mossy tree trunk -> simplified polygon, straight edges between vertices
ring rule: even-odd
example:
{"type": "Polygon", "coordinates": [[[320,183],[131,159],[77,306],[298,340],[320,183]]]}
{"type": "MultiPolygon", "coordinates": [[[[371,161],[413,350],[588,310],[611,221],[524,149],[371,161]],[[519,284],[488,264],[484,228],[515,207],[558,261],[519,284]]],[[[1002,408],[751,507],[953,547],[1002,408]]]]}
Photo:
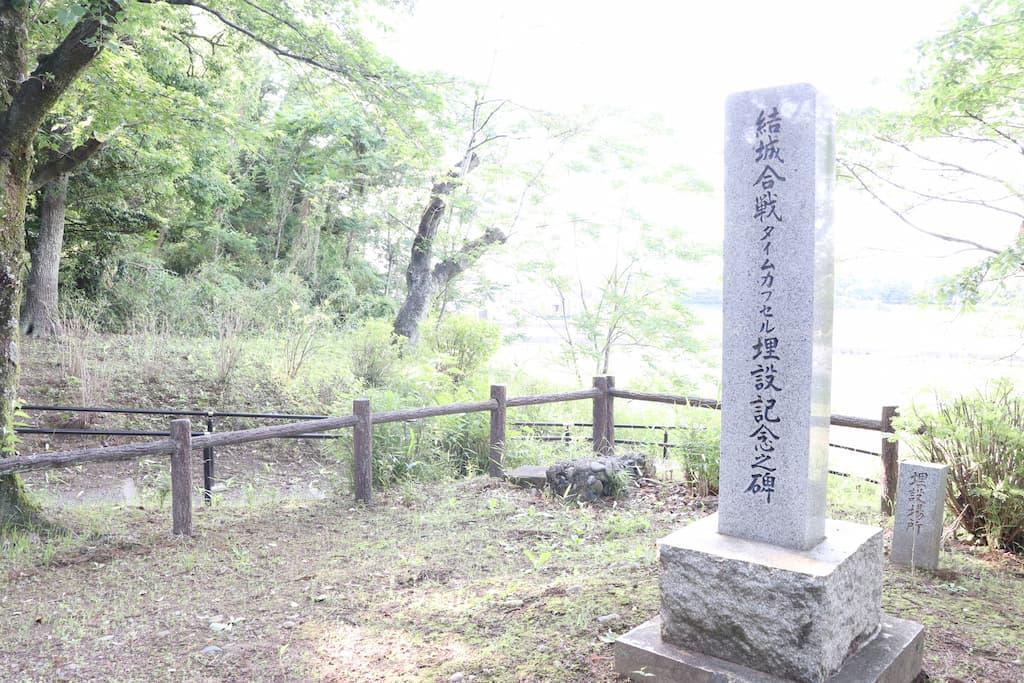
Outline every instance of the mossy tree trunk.
{"type": "MultiPolygon", "coordinates": [[[[15,446],[14,418],[19,374],[19,319],[24,263],[24,219],[33,165],[33,141],[45,117],[78,75],[98,54],[122,7],[118,1],[106,0],[90,3],[84,16],[52,52],[42,57],[34,70],[28,71],[28,29],[31,3],[20,0],[0,0],[0,75],[3,85],[0,91],[0,254],[0,456],[13,455],[15,446]]],[[[17,475],[0,476],[0,529],[36,523],[37,510],[28,499],[17,475]]]]}
{"type": "MultiPolygon", "coordinates": [[[[5,456],[13,452],[15,443],[14,416],[19,367],[18,342],[18,324],[21,295],[21,277],[24,259],[24,219],[31,160],[31,137],[12,135],[4,124],[2,146],[0,150],[0,256],[0,455],[5,456]]],[[[0,7],[0,71],[7,85],[2,94],[8,120],[19,85],[27,76],[27,11],[14,3],[4,1],[0,7]]],[[[34,512],[16,475],[0,476],[0,528],[23,525],[34,512]]]]}

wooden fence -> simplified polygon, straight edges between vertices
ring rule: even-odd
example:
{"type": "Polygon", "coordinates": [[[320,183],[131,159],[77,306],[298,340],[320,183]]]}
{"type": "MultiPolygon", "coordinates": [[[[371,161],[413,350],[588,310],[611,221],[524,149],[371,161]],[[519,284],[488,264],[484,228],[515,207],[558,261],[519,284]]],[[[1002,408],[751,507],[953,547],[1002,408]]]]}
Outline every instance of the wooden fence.
{"type": "MultiPolygon", "coordinates": [[[[154,456],[170,455],[173,534],[188,536],[192,533],[192,506],[191,455],[193,450],[208,449],[280,438],[289,438],[353,427],[353,477],[356,501],[369,503],[372,498],[372,425],[393,422],[410,421],[446,415],[490,412],[489,475],[502,477],[506,437],[507,409],[545,404],[584,400],[592,400],[592,441],[595,454],[606,455],[615,451],[614,402],[615,398],[721,410],[721,402],[711,399],[617,389],[611,376],[594,377],[592,388],[576,391],[508,398],[505,385],[491,385],[489,400],[372,413],[369,399],[354,399],[352,415],[305,420],[284,424],[193,436],[189,417],[171,421],[169,438],[143,443],[43,453],[0,459],[0,475],[44,470],[101,462],[129,461],[154,456]]],[[[891,516],[895,496],[898,444],[887,436],[893,432],[892,421],[897,408],[883,407],[880,420],[831,414],[831,425],[882,432],[881,511],[891,516]]]]}

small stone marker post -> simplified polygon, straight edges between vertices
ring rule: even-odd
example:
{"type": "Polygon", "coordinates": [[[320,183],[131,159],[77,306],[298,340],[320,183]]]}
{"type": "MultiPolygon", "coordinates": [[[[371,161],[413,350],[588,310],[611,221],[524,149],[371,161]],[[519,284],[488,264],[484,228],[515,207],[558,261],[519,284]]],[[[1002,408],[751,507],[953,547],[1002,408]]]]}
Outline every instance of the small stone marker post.
{"type": "Polygon", "coordinates": [[[893,563],[907,566],[933,569],[937,569],[943,528],[943,516],[948,466],[924,462],[904,461],[899,464],[899,472],[892,546],[890,558],[893,563]]]}
{"type": "Polygon", "coordinates": [[[840,681],[910,683],[921,669],[923,627],[881,615],[882,537],[878,527],[825,519],[830,393],[833,280],[833,253],[831,227],[834,153],[832,111],[812,85],[798,84],[734,94],[726,108],[726,199],[722,427],[718,513],[687,525],[659,541],[661,568],[661,615],[623,635],[616,643],[616,671],[637,681],[840,681]]]}

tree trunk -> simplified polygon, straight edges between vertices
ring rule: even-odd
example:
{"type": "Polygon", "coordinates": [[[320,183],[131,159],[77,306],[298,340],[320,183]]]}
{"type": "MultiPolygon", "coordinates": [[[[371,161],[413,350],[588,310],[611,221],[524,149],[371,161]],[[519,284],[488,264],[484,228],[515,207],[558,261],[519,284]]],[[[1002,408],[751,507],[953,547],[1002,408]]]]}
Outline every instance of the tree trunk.
{"type": "Polygon", "coordinates": [[[305,197],[295,207],[295,217],[298,223],[298,232],[293,242],[291,253],[292,270],[300,274],[316,279],[318,266],[318,254],[324,217],[319,211],[313,211],[312,199],[305,197]]]}
{"type": "Polygon", "coordinates": [[[409,345],[415,345],[418,338],[420,321],[426,316],[437,281],[432,264],[434,239],[447,207],[445,199],[464,177],[480,163],[476,153],[469,152],[455,168],[450,171],[445,179],[434,184],[431,191],[431,198],[421,217],[413,243],[409,264],[406,270],[407,295],[394,321],[394,332],[411,340],[409,345]]]}
{"type": "MultiPolygon", "coordinates": [[[[24,218],[31,161],[31,143],[23,139],[11,145],[0,138],[0,269],[0,458],[13,454],[15,448],[14,411],[18,381],[18,324],[24,244],[24,218]]],[[[21,82],[27,75],[27,12],[3,2],[0,6],[0,74],[3,78],[2,91],[4,107],[9,110],[16,91],[14,84],[21,82]]],[[[18,475],[0,476],[0,535],[8,528],[24,526],[36,511],[28,500],[18,475]]]]}
{"type": "Polygon", "coordinates": [[[31,266],[21,318],[21,330],[24,335],[35,337],[49,337],[63,334],[58,308],[58,289],[59,269],[64,230],[68,183],[68,174],[62,174],[44,187],[41,207],[39,236],[31,254],[31,266]]]}
{"type": "Polygon", "coordinates": [[[21,333],[33,337],[55,337],[63,334],[58,301],[59,270],[64,236],[69,176],[105,147],[105,142],[91,137],[73,150],[68,142],[61,145],[60,151],[41,163],[37,161],[31,175],[28,188],[30,194],[42,189],[39,235],[31,255],[31,263],[24,300],[21,310],[21,333]]]}
{"type": "MultiPolygon", "coordinates": [[[[98,55],[122,8],[117,0],[105,0],[83,16],[51,52],[43,56],[29,78],[28,67],[28,27],[32,3],[0,0],[0,457],[15,453],[14,414],[17,396],[19,363],[18,351],[22,269],[24,262],[24,220],[32,163],[33,140],[45,117],[78,75],[98,55]]],[[[39,524],[38,511],[29,501],[16,474],[0,476],[0,529],[39,524]]]]}
{"type": "MultiPolygon", "coordinates": [[[[24,220],[31,159],[31,147],[12,147],[5,148],[6,155],[0,155],[0,181],[3,185],[0,197],[2,208],[0,215],[0,410],[0,456],[12,455],[15,450],[14,412],[19,378],[19,310],[22,290],[21,275],[24,262],[24,220]]],[[[0,532],[8,528],[29,526],[36,522],[37,509],[28,499],[17,475],[2,475],[0,479],[0,532]]]]}
{"type": "Polygon", "coordinates": [[[431,200],[423,214],[414,240],[409,264],[406,270],[407,295],[395,319],[394,332],[409,339],[414,345],[418,338],[420,321],[425,317],[434,288],[434,282],[431,271],[432,251],[432,243],[446,208],[445,203],[438,191],[448,192],[447,183],[439,183],[434,186],[431,200]]]}

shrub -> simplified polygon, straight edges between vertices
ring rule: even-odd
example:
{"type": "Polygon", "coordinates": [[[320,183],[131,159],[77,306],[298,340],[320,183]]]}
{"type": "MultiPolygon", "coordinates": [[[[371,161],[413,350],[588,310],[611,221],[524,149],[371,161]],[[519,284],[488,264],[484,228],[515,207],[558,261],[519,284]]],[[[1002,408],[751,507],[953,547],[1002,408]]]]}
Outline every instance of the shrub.
{"type": "Polygon", "coordinates": [[[392,326],[386,319],[369,319],[349,334],[347,345],[348,356],[353,376],[369,387],[382,387],[388,384],[394,377],[401,360],[401,354],[404,340],[394,333],[392,326]]]}
{"type": "Polygon", "coordinates": [[[939,399],[933,412],[914,412],[914,417],[899,420],[901,434],[919,457],[949,466],[946,500],[958,526],[989,547],[1020,551],[1024,550],[1024,399],[1016,393],[1010,380],[1000,380],[973,396],[961,396],[951,400],[939,399]]]}
{"type": "Polygon", "coordinates": [[[116,333],[155,332],[183,336],[219,336],[225,310],[238,318],[240,331],[261,334],[285,331],[292,317],[317,313],[311,290],[298,276],[288,273],[274,273],[264,282],[244,283],[230,263],[222,260],[206,263],[198,270],[186,276],[180,276],[168,271],[158,259],[140,254],[130,254],[119,260],[107,278],[105,289],[88,300],[73,294],[64,298],[65,304],[81,309],[87,303],[100,331],[116,333]]]}
{"type": "Polygon", "coordinates": [[[295,309],[283,326],[284,342],[282,355],[286,375],[290,379],[295,379],[301,369],[312,355],[316,353],[325,344],[325,335],[329,327],[330,319],[326,314],[319,311],[303,312],[296,303],[295,309]]]}
{"type": "MultiPolygon", "coordinates": [[[[175,313],[181,308],[185,308],[190,297],[186,292],[185,280],[165,270],[157,259],[139,254],[119,261],[110,276],[105,294],[97,298],[96,321],[102,331],[120,333],[136,331],[141,328],[152,328],[157,320],[171,328],[176,328],[179,318],[175,313]]],[[[188,311],[188,317],[192,318],[192,311],[188,311]]]]}
{"type": "Polygon", "coordinates": [[[438,325],[428,326],[427,342],[430,349],[438,355],[438,368],[454,380],[459,382],[471,376],[486,365],[500,345],[500,329],[495,323],[469,316],[452,314],[444,317],[438,325]]]}
{"type": "Polygon", "coordinates": [[[717,495],[719,478],[721,429],[721,416],[719,411],[696,408],[684,412],[686,423],[682,429],[674,430],[670,437],[673,443],[678,443],[680,447],[672,450],[674,457],[682,462],[684,474],[684,480],[694,494],[700,496],[717,495]]]}
{"type": "MultiPolygon", "coordinates": [[[[456,476],[472,475],[487,472],[489,461],[489,417],[487,413],[474,413],[449,416],[437,420],[438,432],[434,440],[434,451],[444,456],[448,463],[448,469],[456,476]]],[[[467,395],[457,400],[471,400],[467,395]]]]}
{"type": "Polygon", "coordinates": [[[274,331],[287,333],[294,319],[318,312],[312,301],[312,293],[306,284],[295,273],[274,273],[263,286],[244,292],[245,305],[251,310],[257,332],[274,331]]]}
{"type": "MultiPolygon", "coordinates": [[[[407,422],[392,422],[373,425],[373,478],[375,486],[387,487],[410,479],[435,480],[486,472],[489,441],[489,425],[486,413],[450,415],[407,422]]],[[[372,390],[368,392],[373,412],[396,410],[428,405],[461,402],[472,398],[466,393],[453,393],[444,388],[444,378],[428,372],[424,377],[407,379],[394,388],[372,390]]],[[[338,458],[348,461],[351,457],[351,430],[344,430],[341,438],[328,446],[338,458]]],[[[349,412],[351,403],[337,403],[332,411],[335,415],[349,412]]],[[[417,367],[413,366],[409,370],[414,373],[417,367]]]]}

